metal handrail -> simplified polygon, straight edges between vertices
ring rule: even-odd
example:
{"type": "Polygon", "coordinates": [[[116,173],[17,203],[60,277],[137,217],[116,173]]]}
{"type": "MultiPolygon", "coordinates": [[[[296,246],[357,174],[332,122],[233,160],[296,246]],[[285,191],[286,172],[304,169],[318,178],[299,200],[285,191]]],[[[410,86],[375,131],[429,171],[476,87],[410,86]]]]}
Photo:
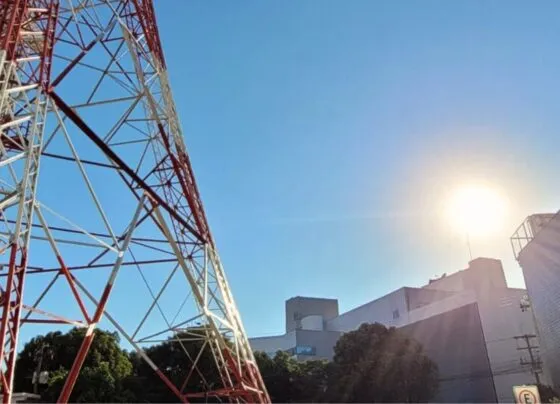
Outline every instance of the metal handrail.
{"type": "Polygon", "coordinates": [[[536,231],[536,233],[531,223],[531,218],[538,216],[545,217],[545,215],[541,215],[537,214],[529,216],[518,227],[510,238],[510,241],[514,255],[517,261],[519,259],[519,255],[524,248],[534,239],[537,233],[547,226],[550,221],[560,215],[560,211],[555,214],[551,215],[546,222],[541,224],[541,228],[536,231]]]}

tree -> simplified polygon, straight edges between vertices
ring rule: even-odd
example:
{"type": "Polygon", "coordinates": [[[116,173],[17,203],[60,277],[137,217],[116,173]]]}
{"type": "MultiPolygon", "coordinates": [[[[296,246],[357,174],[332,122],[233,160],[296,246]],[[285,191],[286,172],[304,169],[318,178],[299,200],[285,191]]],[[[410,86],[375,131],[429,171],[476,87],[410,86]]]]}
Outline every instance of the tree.
{"type": "MultiPolygon", "coordinates": [[[[215,381],[220,379],[220,375],[210,348],[203,337],[207,331],[204,327],[194,327],[176,334],[161,343],[147,348],[146,352],[153,361],[176,386],[183,386],[183,392],[195,393],[207,391],[218,387],[215,381]],[[189,374],[190,365],[196,361],[196,370],[189,374]]],[[[177,402],[178,398],[165,385],[150,366],[134,352],[130,357],[134,367],[133,376],[127,380],[127,387],[134,390],[139,398],[146,402],[177,402]]],[[[208,397],[198,401],[211,402],[214,398],[208,397]]],[[[190,402],[196,402],[196,399],[189,399],[190,402]]]]}
{"type": "Polygon", "coordinates": [[[278,351],[273,358],[262,352],[255,352],[255,358],[268,391],[271,398],[272,402],[317,402],[321,401],[326,386],[327,374],[327,361],[313,361],[299,362],[294,359],[287,353],[282,351],[278,351]]]}
{"type": "Polygon", "coordinates": [[[542,384],[539,384],[538,387],[539,393],[541,400],[542,403],[560,403],[560,395],[555,389],[550,386],[542,384]]]}
{"type": "MultiPolygon", "coordinates": [[[[70,399],[74,402],[123,402],[130,401],[133,397],[132,392],[123,387],[123,382],[132,372],[132,364],[126,352],[120,348],[118,334],[96,329],[92,345],[86,358],[70,399]]],[[[37,363],[41,359],[41,371],[49,371],[49,377],[48,386],[41,391],[42,400],[51,402],[57,399],[72,364],[85,335],[85,328],[75,328],[65,333],[59,331],[36,337],[32,339],[25,345],[16,362],[15,378],[16,390],[21,391],[33,391],[32,377],[37,368],[37,363]]]]}
{"type": "MultiPolygon", "coordinates": [[[[155,373],[151,366],[135,352],[129,354],[120,348],[118,334],[96,329],[96,334],[72,393],[70,400],[74,402],[177,402],[178,399],[155,373]]],[[[210,348],[204,338],[208,330],[204,326],[187,329],[160,343],[146,348],[146,353],[164,374],[177,386],[183,386],[182,391],[192,393],[208,391],[219,387],[220,375],[210,348]],[[190,365],[196,361],[196,371],[189,373],[190,365]]],[[[18,358],[16,369],[16,387],[18,391],[32,391],[32,376],[41,357],[41,370],[49,372],[48,386],[41,391],[42,401],[54,402],[58,397],[84,336],[84,329],[73,329],[67,333],[53,332],[36,337],[27,343],[18,358]]],[[[214,397],[190,398],[190,402],[202,401],[207,402],[217,401],[214,397]]]]}
{"type": "Polygon", "coordinates": [[[328,401],[341,402],[426,402],[432,398],[437,391],[438,381],[438,374],[437,365],[424,354],[422,346],[414,340],[408,337],[394,327],[388,328],[380,324],[363,324],[358,330],[346,333],[339,339],[334,349],[335,355],[329,374],[326,397],[328,401]]]}
{"type": "Polygon", "coordinates": [[[310,360],[300,363],[300,382],[299,382],[302,399],[296,401],[300,402],[324,402],[328,379],[329,370],[331,364],[325,360],[310,360]]]}

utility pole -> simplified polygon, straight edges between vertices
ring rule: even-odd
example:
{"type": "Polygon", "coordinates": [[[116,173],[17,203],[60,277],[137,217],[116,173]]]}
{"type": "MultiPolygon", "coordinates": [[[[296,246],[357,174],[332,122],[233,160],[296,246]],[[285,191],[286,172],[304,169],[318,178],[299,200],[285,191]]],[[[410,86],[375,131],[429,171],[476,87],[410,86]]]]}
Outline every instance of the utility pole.
{"type": "Polygon", "coordinates": [[[537,338],[537,336],[533,334],[526,334],[522,335],[513,337],[518,341],[522,341],[523,346],[518,346],[517,350],[523,351],[527,351],[529,355],[530,360],[528,361],[522,358],[520,361],[521,365],[530,365],[532,371],[534,375],[536,384],[539,385],[540,383],[540,377],[539,375],[542,371],[542,361],[538,357],[538,345],[531,345],[531,341],[537,338]]]}
{"type": "Polygon", "coordinates": [[[36,359],[38,356],[37,364],[35,372],[33,379],[33,390],[34,394],[38,394],[39,390],[38,388],[40,383],[40,377],[43,359],[44,354],[44,350],[47,346],[46,344],[42,344],[40,349],[36,352],[36,359]]]}

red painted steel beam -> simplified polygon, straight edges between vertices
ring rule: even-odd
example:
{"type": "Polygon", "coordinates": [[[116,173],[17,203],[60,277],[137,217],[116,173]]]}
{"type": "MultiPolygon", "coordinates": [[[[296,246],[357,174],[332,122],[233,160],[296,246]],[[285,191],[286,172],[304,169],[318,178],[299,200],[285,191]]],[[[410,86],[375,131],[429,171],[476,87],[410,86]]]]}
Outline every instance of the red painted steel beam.
{"type": "Polygon", "coordinates": [[[93,341],[95,335],[94,331],[102,317],[119,270],[124,258],[124,252],[127,251],[133,231],[144,205],[142,200],[135,212],[126,237],[121,247],[120,253],[116,260],[112,271],[107,281],[99,301],[96,307],[95,313],[88,325],[84,339],[67,377],[57,402],[62,403],[67,403],[69,399],[80,371],[93,341]]]}
{"type": "Polygon", "coordinates": [[[136,14],[146,38],[146,41],[150,50],[160,62],[165,69],[165,61],[159,36],[159,31],[156,22],[154,9],[152,0],[132,0],[136,10],[136,14]]]}
{"type": "MultiPolygon", "coordinates": [[[[0,6],[2,8],[0,24],[0,48],[6,52],[6,60],[14,62],[14,74],[18,75],[22,84],[37,84],[44,92],[48,86],[54,38],[54,29],[57,20],[58,0],[45,0],[44,7],[46,11],[34,10],[29,6],[30,0],[4,0],[0,6]],[[25,23],[34,22],[41,31],[37,31],[43,36],[42,50],[37,54],[22,40],[22,33],[25,23]],[[27,70],[22,69],[17,59],[28,56],[38,56],[37,66],[28,66],[27,70]]],[[[4,402],[11,402],[12,398],[19,332],[21,323],[21,315],[24,284],[27,267],[27,243],[29,239],[25,233],[29,228],[18,226],[21,233],[17,233],[10,241],[11,247],[6,284],[2,296],[2,317],[0,321],[0,366],[5,367],[5,371],[1,371],[2,397],[4,402]]],[[[35,192],[25,184],[20,193],[19,198],[23,198],[18,208],[25,210],[19,212],[20,218],[24,216],[27,223],[32,220],[33,206],[24,206],[30,203],[28,191],[35,192]]],[[[20,127],[22,137],[35,136],[35,126],[23,123],[20,127]]],[[[14,149],[24,150],[29,148],[27,144],[15,142],[14,149]]],[[[28,159],[34,158],[33,151],[29,151],[28,159]]],[[[9,77],[4,77],[9,85],[13,85],[9,77]]],[[[25,175],[35,175],[37,171],[30,174],[26,167],[25,175]]],[[[11,143],[11,139],[3,139],[3,142],[11,143]]]]}
{"type": "MultiPolygon", "coordinates": [[[[172,144],[174,134],[167,132],[162,123],[158,122],[157,126],[162,141],[171,162],[171,167],[180,185],[180,191],[187,201],[197,227],[205,242],[215,248],[194,176],[189,157],[181,144],[172,144]]],[[[228,370],[232,375],[236,383],[244,392],[240,394],[248,401],[269,401],[260,373],[257,369],[258,378],[251,369],[238,369],[235,361],[229,352],[225,352],[226,362],[228,370]],[[258,386],[258,389],[244,388],[245,384],[258,386]]],[[[154,56],[160,59],[163,69],[165,66],[158,34],[152,0],[133,0],[138,18],[149,49],[154,56]]],[[[138,26],[133,19],[132,12],[124,18],[133,35],[138,35],[138,26]]],[[[181,233],[174,225],[176,236],[180,239],[181,233]]],[[[138,57],[145,57],[144,53],[138,52],[138,57]]]]}
{"type": "Polygon", "coordinates": [[[83,302],[74,282],[73,278],[70,273],[68,268],[60,255],[57,255],[57,259],[61,267],[61,271],[67,280],[76,301],[83,315],[85,320],[90,324],[91,320],[84,303],[83,302]]]}
{"type": "Polygon", "coordinates": [[[3,24],[0,31],[2,35],[0,42],[0,49],[4,49],[6,52],[6,56],[7,60],[14,60],[18,40],[20,36],[20,28],[23,23],[23,17],[27,4],[27,0],[14,0],[12,1],[5,1],[2,15],[3,24]]]}
{"type": "MultiPolygon", "coordinates": [[[[129,266],[144,265],[157,264],[177,262],[177,258],[172,259],[167,259],[149,260],[135,261],[123,262],[120,266],[129,266]]],[[[66,268],[70,271],[82,270],[89,269],[98,269],[109,268],[114,264],[93,264],[95,265],[72,266],[66,268]]],[[[61,272],[63,268],[56,268],[34,269],[33,268],[25,272],[29,275],[43,273],[61,272]]],[[[4,273],[0,273],[0,278],[8,276],[8,274],[4,273]]]]}
{"type": "Polygon", "coordinates": [[[211,239],[206,219],[204,213],[201,208],[200,199],[197,191],[194,187],[194,177],[191,173],[184,164],[185,158],[183,158],[183,165],[180,161],[174,154],[170,144],[168,135],[165,131],[161,123],[158,123],[158,128],[165,147],[172,163],[173,170],[180,183],[183,193],[187,199],[197,225],[201,232],[205,242],[211,242],[211,239]],[[191,182],[187,180],[191,178],[191,182]]]}
{"type": "MultiPolygon", "coordinates": [[[[215,248],[213,240],[210,233],[208,223],[202,204],[200,196],[188,155],[179,145],[175,144],[175,148],[173,148],[170,139],[171,135],[167,132],[160,122],[157,126],[159,132],[168,156],[171,159],[172,169],[180,184],[182,193],[186,199],[191,211],[199,233],[201,234],[203,241],[208,243],[215,248]]],[[[134,36],[144,35],[149,49],[161,63],[164,70],[165,64],[155,17],[152,0],[132,0],[125,9],[129,12],[124,16],[128,27],[134,36]],[[131,9],[130,4],[134,5],[135,12],[131,9]],[[139,22],[139,27],[134,18],[135,16],[139,22]],[[142,29],[140,33],[138,28],[142,29]]],[[[141,53],[138,57],[145,57],[141,53]]]]}
{"type": "Polygon", "coordinates": [[[26,323],[47,324],[58,324],[71,325],[75,325],[75,322],[70,322],[62,320],[48,319],[24,319],[20,321],[22,324],[26,323]]]}

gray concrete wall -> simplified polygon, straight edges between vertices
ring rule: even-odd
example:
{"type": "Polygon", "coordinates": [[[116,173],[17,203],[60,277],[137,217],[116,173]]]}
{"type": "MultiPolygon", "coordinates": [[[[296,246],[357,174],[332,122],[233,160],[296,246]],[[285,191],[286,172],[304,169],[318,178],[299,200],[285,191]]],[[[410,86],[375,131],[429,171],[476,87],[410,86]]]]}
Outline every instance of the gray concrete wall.
{"type": "Polygon", "coordinates": [[[340,332],[326,331],[302,330],[295,330],[286,334],[277,336],[250,338],[249,342],[253,351],[259,351],[264,352],[272,356],[279,350],[289,352],[299,360],[315,360],[317,359],[332,360],[334,347],[341,334],[340,332]],[[297,354],[296,347],[309,347],[313,349],[313,354],[297,354]]]}
{"type": "Polygon", "coordinates": [[[295,331],[281,335],[264,337],[249,338],[249,343],[253,351],[259,351],[264,352],[270,355],[275,354],[278,350],[284,351],[288,350],[292,348],[296,345],[296,335],[295,331]]]}
{"type": "Polygon", "coordinates": [[[425,353],[438,365],[440,376],[440,388],[434,402],[496,402],[496,397],[492,380],[492,376],[477,305],[473,303],[426,319],[403,327],[400,329],[424,345],[425,353]]]}
{"type": "Polygon", "coordinates": [[[536,320],[539,338],[541,357],[544,363],[544,370],[555,386],[560,388],[560,218],[556,216],[543,228],[538,232],[533,240],[520,252],[518,259],[522,268],[528,293],[536,320]]]}
{"type": "Polygon", "coordinates": [[[435,289],[451,291],[459,291],[471,289],[488,290],[491,288],[506,288],[507,286],[501,261],[496,259],[484,258],[476,258],[470,262],[468,268],[432,281],[423,287],[427,289],[435,289]]]}
{"type": "Polygon", "coordinates": [[[431,304],[437,301],[445,299],[457,292],[454,292],[421,288],[413,288],[405,287],[406,299],[407,306],[408,312],[431,304]]]}
{"type": "Polygon", "coordinates": [[[493,289],[503,289],[507,288],[507,285],[501,261],[497,259],[483,258],[476,258],[469,263],[469,267],[465,274],[466,275],[465,284],[465,289],[476,289],[483,292],[486,292],[493,289]]]}
{"type": "Polygon", "coordinates": [[[319,359],[332,360],[334,353],[333,349],[341,334],[340,332],[332,331],[296,330],[296,346],[309,346],[313,347],[315,351],[315,355],[312,356],[308,355],[297,355],[297,359],[302,360],[319,359]]]}
{"type": "Polygon", "coordinates": [[[301,318],[311,315],[321,315],[325,321],[327,321],[338,316],[339,315],[338,306],[338,300],[334,299],[329,299],[305,297],[300,297],[299,296],[287,300],[285,304],[286,322],[286,332],[290,332],[301,327],[301,318]]]}
{"type": "MultiPolygon", "coordinates": [[[[478,307],[486,343],[499,402],[511,402],[513,385],[535,384],[535,379],[529,367],[520,364],[521,359],[528,361],[529,357],[527,351],[517,350],[523,345],[522,341],[516,341],[515,336],[530,335],[535,334],[535,329],[532,311],[522,312],[520,308],[520,299],[527,292],[522,289],[495,289],[492,293],[478,296],[478,307]]],[[[531,345],[538,345],[538,341],[532,338],[531,345]]]]}

